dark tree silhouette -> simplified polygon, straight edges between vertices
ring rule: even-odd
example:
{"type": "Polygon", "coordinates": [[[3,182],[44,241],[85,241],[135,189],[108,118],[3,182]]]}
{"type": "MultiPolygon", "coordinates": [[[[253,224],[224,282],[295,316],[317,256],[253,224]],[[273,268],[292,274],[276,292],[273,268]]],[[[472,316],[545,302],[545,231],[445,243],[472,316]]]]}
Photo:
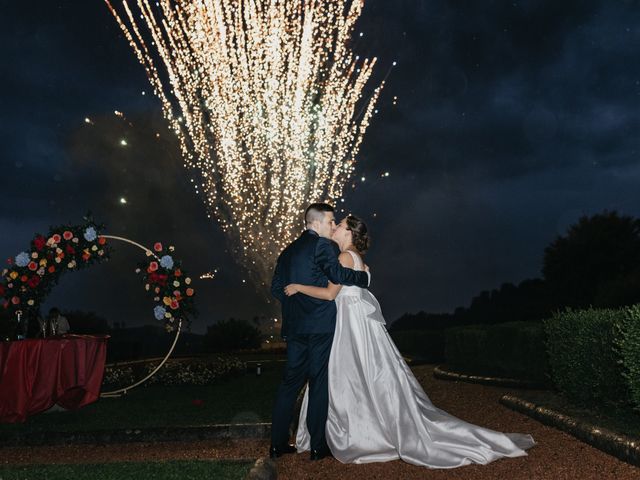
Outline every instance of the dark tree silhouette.
{"type": "Polygon", "coordinates": [[[640,301],[640,220],[627,216],[620,216],[615,212],[606,212],[589,217],[583,216],[576,225],[571,226],[565,236],[560,236],[545,249],[542,272],[553,296],[552,300],[556,306],[585,307],[592,305],[600,307],[613,307],[640,301]]]}
{"type": "Polygon", "coordinates": [[[545,248],[542,272],[545,279],[528,279],[517,285],[505,283],[498,289],[482,291],[472,299],[468,308],[458,307],[453,314],[433,314],[422,311],[416,314],[405,314],[392,324],[391,330],[440,329],[459,325],[500,323],[512,321],[532,321],[546,319],[553,311],[567,306],[580,308],[592,305],[598,307],[612,307],[640,303],[640,220],[629,216],[621,216],[614,212],[606,212],[589,217],[585,216],[569,228],[566,234],[558,237],[545,248]]]}
{"type": "Polygon", "coordinates": [[[110,333],[111,329],[106,319],[93,312],[86,312],[78,310],[71,311],[66,311],[62,313],[69,322],[71,333],[80,334],[106,334],[110,333]]]}
{"type": "Polygon", "coordinates": [[[220,321],[208,327],[205,340],[205,347],[210,351],[216,352],[260,348],[262,335],[258,328],[246,321],[232,318],[226,321],[220,321]]]}

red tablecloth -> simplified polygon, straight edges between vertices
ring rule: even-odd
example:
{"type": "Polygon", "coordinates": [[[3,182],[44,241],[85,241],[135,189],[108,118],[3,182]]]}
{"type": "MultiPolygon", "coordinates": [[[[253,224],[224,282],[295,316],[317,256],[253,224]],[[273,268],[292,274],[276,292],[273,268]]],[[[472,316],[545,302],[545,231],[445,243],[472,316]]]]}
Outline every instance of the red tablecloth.
{"type": "Polygon", "coordinates": [[[66,335],[44,339],[31,339],[0,343],[0,423],[24,422],[28,416],[42,412],[57,404],[67,409],[76,409],[98,400],[104,372],[108,336],[90,336],[66,335]]]}

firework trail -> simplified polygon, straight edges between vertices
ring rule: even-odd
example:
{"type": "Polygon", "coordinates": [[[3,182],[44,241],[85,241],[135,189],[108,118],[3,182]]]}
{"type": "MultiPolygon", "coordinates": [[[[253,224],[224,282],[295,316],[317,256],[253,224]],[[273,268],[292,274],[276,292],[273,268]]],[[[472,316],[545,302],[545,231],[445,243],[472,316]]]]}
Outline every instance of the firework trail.
{"type": "Polygon", "coordinates": [[[147,74],[155,93],[161,100],[164,115],[178,137],[186,168],[199,170],[199,181],[192,180],[197,192],[203,196],[211,216],[218,219],[237,257],[249,271],[258,286],[268,285],[277,254],[301,232],[303,208],[311,201],[334,202],[341,197],[344,185],[353,173],[355,159],[384,81],[367,96],[364,92],[376,60],[357,58],[349,48],[349,42],[364,2],[356,0],[186,0],[150,2],[146,0],[124,1],[117,6],[105,0],[147,74]]]}

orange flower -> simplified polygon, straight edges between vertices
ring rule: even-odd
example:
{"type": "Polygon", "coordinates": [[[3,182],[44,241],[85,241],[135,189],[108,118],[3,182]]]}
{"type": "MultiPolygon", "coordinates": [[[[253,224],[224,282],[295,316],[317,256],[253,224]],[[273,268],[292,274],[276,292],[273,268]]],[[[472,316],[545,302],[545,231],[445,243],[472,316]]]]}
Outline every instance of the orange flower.
{"type": "Polygon", "coordinates": [[[174,276],[176,277],[180,277],[182,274],[182,273],[180,269],[176,269],[174,272],[174,276]]]}
{"type": "Polygon", "coordinates": [[[101,236],[98,238],[98,242],[100,245],[104,245],[106,242],[106,238],[105,238],[101,236]]]}
{"type": "Polygon", "coordinates": [[[192,297],[194,293],[194,289],[192,288],[187,288],[186,292],[187,296],[192,297]]]}
{"type": "Polygon", "coordinates": [[[163,299],[163,303],[168,306],[171,304],[172,300],[170,297],[165,296],[163,299]]]}
{"type": "Polygon", "coordinates": [[[53,273],[55,272],[55,268],[53,265],[49,267],[48,270],[49,273],[53,273]]]}

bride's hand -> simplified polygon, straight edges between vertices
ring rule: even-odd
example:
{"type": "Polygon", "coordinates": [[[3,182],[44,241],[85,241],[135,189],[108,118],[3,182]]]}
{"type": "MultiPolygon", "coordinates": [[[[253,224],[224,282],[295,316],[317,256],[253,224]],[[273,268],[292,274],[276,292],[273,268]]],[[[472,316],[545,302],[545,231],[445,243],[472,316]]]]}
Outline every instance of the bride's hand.
{"type": "Polygon", "coordinates": [[[299,284],[288,284],[284,289],[284,291],[287,296],[291,296],[299,292],[298,285],[299,284]]]}

